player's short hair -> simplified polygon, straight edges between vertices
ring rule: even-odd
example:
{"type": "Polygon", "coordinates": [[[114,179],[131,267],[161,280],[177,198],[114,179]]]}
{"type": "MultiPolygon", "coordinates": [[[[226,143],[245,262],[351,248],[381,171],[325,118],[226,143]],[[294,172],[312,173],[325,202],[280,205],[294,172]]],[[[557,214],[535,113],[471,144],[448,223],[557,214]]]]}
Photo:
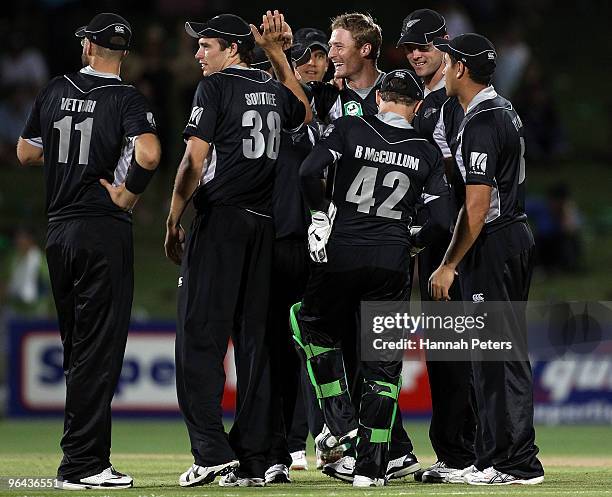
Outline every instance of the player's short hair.
{"type": "Polygon", "coordinates": [[[344,29],[350,32],[358,48],[360,48],[368,42],[372,48],[367,58],[375,60],[379,57],[382,40],[381,28],[374,20],[370,14],[356,13],[344,13],[332,19],[331,30],[340,29],[344,29]]]}
{"type": "MultiPolygon", "coordinates": [[[[469,76],[472,81],[478,84],[488,86],[491,84],[493,75],[482,74],[477,71],[473,69],[468,67],[469,71],[469,76]]],[[[455,65],[459,60],[449,54],[447,54],[450,58],[452,65],[455,65]]]]}
{"type": "MultiPolygon", "coordinates": [[[[238,53],[240,57],[241,62],[245,63],[250,66],[254,59],[253,50],[244,44],[237,43],[238,53]]],[[[231,46],[231,42],[223,38],[216,38],[220,46],[220,50],[225,50],[231,46]]]]}
{"type": "Polygon", "coordinates": [[[380,91],[380,99],[386,102],[391,102],[404,105],[409,106],[416,104],[417,100],[405,95],[396,92],[390,91],[380,91]]]}

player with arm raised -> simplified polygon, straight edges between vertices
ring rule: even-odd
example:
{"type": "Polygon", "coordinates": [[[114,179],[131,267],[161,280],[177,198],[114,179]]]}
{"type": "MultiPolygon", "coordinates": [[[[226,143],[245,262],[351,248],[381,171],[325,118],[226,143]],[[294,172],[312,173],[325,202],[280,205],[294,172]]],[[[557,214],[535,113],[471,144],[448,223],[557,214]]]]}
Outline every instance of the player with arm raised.
{"type": "Polygon", "coordinates": [[[180,266],[176,355],[178,400],[189,434],[194,463],[179,479],[181,487],[209,483],[219,475],[226,475],[219,483],[224,486],[262,486],[270,440],[270,375],[268,351],[265,340],[274,233],[271,215],[275,164],[279,150],[281,129],[295,130],[311,119],[311,112],[306,98],[282,50],[285,26],[280,14],[268,12],[263,18],[264,35],[236,15],[224,14],[203,23],[186,22],[186,31],[198,40],[199,48],[195,56],[201,66],[204,77],[196,90],[191,113],[184,134],[186,149],[177,173],[168,220],[165,247],[167,256],[180,266]],[[224,430],[221,413],[221,402],[225,380],[223,364],[230,336],[234,344],[238,394],[235,422],[228,436],[224,430]],[[266,72],[248,67],[255,41],[265,50],[280,81],[275,81],[266,72]],[[183,251],[184,236],[180,223],[181,216],[191,196],[197,212],[183,251]]]}

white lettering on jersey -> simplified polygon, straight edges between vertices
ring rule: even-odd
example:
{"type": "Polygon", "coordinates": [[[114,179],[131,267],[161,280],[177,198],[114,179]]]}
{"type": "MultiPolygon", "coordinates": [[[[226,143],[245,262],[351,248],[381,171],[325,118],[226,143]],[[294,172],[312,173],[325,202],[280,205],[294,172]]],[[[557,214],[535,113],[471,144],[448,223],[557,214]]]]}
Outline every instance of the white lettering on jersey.
{"type": "Polygon", "coordinates": [[[62,111],[81,112],[93,113],[95,108],[96,102],[95,100],[84,100],[69,98],[61,98],[61,103],[60,107],[62,111]]]}
{"type": "MultiPolygon", "coordinates": [[[[399,166],[400,167],[418,170],[420,159],[406,154],[383,150],[378,150],[366,146],[363,155],[364,160],[399,166]]],[[[355,158],[362,158],[362,153],[359,149],[360,156],[357,156],[357,149],[356,151],[355,158]]]]}
{"type": "Polygon", "coordinates": [[[276,106],[276,100],[275,102],[276,95],[272,93],[264,92],[254,92],[245,94],[246,105],[267,105],[276,106]]]}

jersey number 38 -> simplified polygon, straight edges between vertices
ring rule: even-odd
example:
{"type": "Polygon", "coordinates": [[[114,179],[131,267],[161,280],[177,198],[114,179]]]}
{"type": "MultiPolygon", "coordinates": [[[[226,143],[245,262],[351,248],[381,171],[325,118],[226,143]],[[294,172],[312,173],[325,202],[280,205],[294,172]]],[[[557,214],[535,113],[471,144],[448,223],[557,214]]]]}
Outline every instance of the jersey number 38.
{"type": "Polygon", "coordinates": [[[267,139],[262,132],[263,124],[263,120],[261,114],[256,110],[247,110],[242,117],[242,126],[250,129],[250,138],[243,139],[243,153],[246,158],[251,159],[256,159],[262,157],[265,151],[268,158],[275,160],[278,156],[280,145],[281,121],[280,115],[274,111],[267,112],[266,120],[266,124],[269,131],[267,139]]]}

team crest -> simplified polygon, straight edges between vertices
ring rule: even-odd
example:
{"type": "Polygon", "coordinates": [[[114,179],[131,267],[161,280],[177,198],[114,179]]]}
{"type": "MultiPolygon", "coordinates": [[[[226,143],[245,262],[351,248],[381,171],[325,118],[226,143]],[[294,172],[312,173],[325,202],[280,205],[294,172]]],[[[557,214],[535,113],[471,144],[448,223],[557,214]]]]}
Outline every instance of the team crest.
{"type": "Polygon", "coordinates": [[[347,116],[362,116],[363,112],[362,107],[360,103],[355,101],[350,101],[344,104],[344,115],[347,116]]]}

